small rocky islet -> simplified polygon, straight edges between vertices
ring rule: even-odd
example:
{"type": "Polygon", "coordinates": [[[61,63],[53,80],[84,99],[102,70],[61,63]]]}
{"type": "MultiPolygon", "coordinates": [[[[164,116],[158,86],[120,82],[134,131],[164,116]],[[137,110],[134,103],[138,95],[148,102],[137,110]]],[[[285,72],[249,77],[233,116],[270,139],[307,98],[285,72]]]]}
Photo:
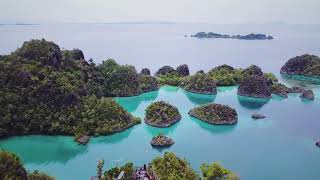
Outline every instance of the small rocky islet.
{"type": "Polygon", "coordinates": [[[268,35],[262,34],[257,34],[253,33],[245,35],[234,35],[220,34],[211,32],[205,33],[207,32],[198,32],[190,37],[199,38],[218,39],[231,39],[248,40],[270,40],[274,39],[273,37],[268,35]]]}
{"type": "Polygon", "coordinates": [[[251,118],[255,120],[259,119],[263,119],[267,117],[266,116],[260,113],[253,113],[251,117],[251,118]]]}
{"type": "Polygon", "coordinates": [[[175,143],[171,138],[167,137],[160,133],[160,134],[152,138],[151,142],[150,143],[152,146],[157,147],[168,147],[174,144],[175,143]]]}
{"type": "Polygon", "coordinates": [[[155,127],[164,128],[169,127],[174,124],[181,120],[181,115],[178,110],[178,108],[166,102],[162,101],[156,101],[158,102],[154,102],[147,107],[146,112],[145,119],[145,123],[151,126],[155,127]]]}
{"type": "Polygon", "coordinates": [[[187,91],[194,93],[212,95],[216,95],[217,93],[217,88],[216,83],[209,75],[202,73],[196,73],[196,74],[192,76],[185,80],[184,86],[183,88],[187,91]]]}
{"type": "Polygon", "coordinates": [[[189,115],[199,119],[207,123],[217,125],[231,125],[236,124],[238,120],[238,116],[236,110],[226,105],[218,104],[206,104],[208,105],[203,105],[199,107],[194,108],[189,111],[189,115]]]}

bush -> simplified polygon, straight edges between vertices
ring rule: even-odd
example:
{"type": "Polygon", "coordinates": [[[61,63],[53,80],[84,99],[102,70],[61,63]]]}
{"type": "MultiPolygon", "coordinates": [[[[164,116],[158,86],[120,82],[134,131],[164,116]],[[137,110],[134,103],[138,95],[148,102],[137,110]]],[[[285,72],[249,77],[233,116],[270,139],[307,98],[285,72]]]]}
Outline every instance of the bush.
{"type": "Polygon", "coordinates": [[[188,78],[185,82],[184,89],[190,92],[206,94],[217,94],[216,83],[215,81],[206,74],[200,73],[198,73],[188,78]]]}
{"type": "Polygon", "coordinates": [[[158,78],[159,76],[159,81],[160,85],[164,85],[179,86],[183,86],[185,78],[182,77],[175,72],[171,73],[167,73],[166,75],[159,75],[158,78]]]}
{"type": "Polygon", "coordinates": [[[235,174],[231,171],[222,167],[220,164],[216,163],[211,163],[213,164],[202,164],[200,168],[203,176],[204,178],[204,180],[239,180],[240,178],[235,174]]]}
{"type": "Polygon", "coordinates": [[[105,176],[107,180],[112,180],[118,177],[118,175],[122,172],[120,171],[124,171],[124,175],[122,179],[127,180],[131,180],[132,178],[132,174],[133,176],[134,170],[133,163],[130,162],[120,167],[118,167],[118,166],[111,169],[107,171],[105,171],[104,176],[105,176]]]}
{"type": "Polygon", "coordinates": [[[169,152],[165,152],[164,156],[162,157],[156,157],[151,163],[151,167],[154,171],[159,179],[168,180],[176,180],[180,179],[189,180],[193,180],[200,179],[196,172],[192,169],[187,161],[179,158],[173,153],[169,152]]]}
{"type": "Polygon", "coordinates": [[[19,158],[19,157],[12,153],[2,150],[0,150],[0,179],[5,180],[14,180],[12,179],[19,180],[54,180],[54,178],[43,173],[36,171],[33,172],[28,174],[24,167],[23,166],[19,158]]]}
{"type": "Polygon", "coordinates": [[[139,84],[138,79],[138,74],[134,67],[132,66],[125,65],[125,66],[118,65],[114,60],[110,59],[109,60],[102,62],[102,64],[98,66],[99,71],[101,72],[105,80],[104,83],[104,94],[107,96],[131,96],[140,94],[139,84]]]}
{"type": "Polygon", "coordinates": [[[36,170],[32,172],[33,173],[28,174],[28,180],[54,180],[55,178],[44,173],[40,172],[36,170]]]}
{"type": "Polygon", "coordinates": [[[140,74],[138,78],[139,84],[139,88],[142,93],[144,92],[148,92],[158,90],[159,88],[159,84],[158,79],[152,76],[148,75],[144,75],[140,74]]]}
{"type": "Polygon", "coordinates": [[[233,86],[239,84],[242,78],[243,78],[242,71],[239,69],[235,69],[232,67],[227,65],[224,65],[214,68],[208,72],[208,75],[215,81],[216,81],[218,86],[233,86]]]}

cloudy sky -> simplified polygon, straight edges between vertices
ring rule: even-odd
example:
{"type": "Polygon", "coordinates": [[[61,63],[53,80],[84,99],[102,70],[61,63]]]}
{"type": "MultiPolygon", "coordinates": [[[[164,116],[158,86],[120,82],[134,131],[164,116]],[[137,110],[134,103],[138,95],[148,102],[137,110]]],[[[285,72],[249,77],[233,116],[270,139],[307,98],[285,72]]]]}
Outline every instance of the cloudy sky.
{"type": "Polygon", "coordinates": [[[31,23],[42,22],[72,22],[97,23],[120,22],[155,22],[159,21],[180,22],[202,22],[222,24],[243,23],[260,23],[279,22],[295,24],[320,24],[320,0],[0,0],[0,23],[33,22],[31,23]]]}

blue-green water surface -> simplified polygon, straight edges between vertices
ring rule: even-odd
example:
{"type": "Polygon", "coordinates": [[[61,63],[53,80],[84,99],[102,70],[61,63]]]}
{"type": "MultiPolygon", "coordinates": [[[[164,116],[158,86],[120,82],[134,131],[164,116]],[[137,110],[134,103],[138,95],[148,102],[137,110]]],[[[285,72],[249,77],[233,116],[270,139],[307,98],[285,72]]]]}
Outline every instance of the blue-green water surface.
{"type": "Polygon", "coordinates": [[[131,161],[138,165],[150,162],[154,157],[162,154],[166,151],[171,151],[188,160],[197,172],[201,163],[217,161],[227,168],[231,169],[240,175],[243,180],[283,180],[288,179],[293,180],[297,179],[315,180],[320,179],[320,149],[314,145],[315,141],[320,138],[320,96],[320,89],[318,85],[310,86],[316,94],[316,99],[312,102],[301,100],[298,94],[291,94],[286,100],[276,96],[269,100],[259,100],[251,98],[240,97],[236,95],[237,87],[220,87],[216,96],[202,95],[189,93],[180,88],[168,86],[161,87],[159,91],[146,93],[136,97],[116,98],[116,101],[134,115],[143,119],[145,110],[148,105],[155,101],[163,100],[177,106],[182,116],[182,120],[169,128],[161,129],[148,126],[144,122],[121,133],[109,136],[93,138],[87,146],[81,146],[74,143],[72,137],[57,136],[53,137],[47,136],[32,136],[14,137],[0,141],[0,147],[19,154],[28,170],[38,169],[46,172],[63,180],[75,180],[88,179],[95,174],[97,161],[103,158],[106,162],[104,168],[108,168],[131,161]],[[212,102],[226,104],[237,110],[239,119],[238,124],[231,126],[222,126],[210,125],[188,115],[188,111],[193,107],[212,102]],[[161,132],[173,138],[176,143],[170,148],[161,150],[152,148],[149,143],[152,137],[161,132]],[[267,119],[257,120],[252,120],[250,115],[254,112],[260,112],[266,115],[267,119]]]}

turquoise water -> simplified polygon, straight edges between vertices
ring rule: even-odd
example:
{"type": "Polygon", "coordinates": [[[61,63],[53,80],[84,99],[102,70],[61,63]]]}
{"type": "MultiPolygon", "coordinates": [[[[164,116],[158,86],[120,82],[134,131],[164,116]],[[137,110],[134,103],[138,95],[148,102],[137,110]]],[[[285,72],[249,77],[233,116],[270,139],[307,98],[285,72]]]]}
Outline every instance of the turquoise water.
{"type": "Polygon", "coordinates": [[[219,87],[217,96],[202,95],[189,93],[180,88],[168,86],[161,87],[159,91],[151,92],[135,97],[121,98],[115,98],[119,103],[134,115],[143,118],[145,109],[151,102],[163,100],[177,106],[182,116],[182,120],[170,128],[162,129],[154,128],[143,123],[123,132],[110,136],[93,138],[87,146],[81,146],[74,143],[72,137],[28,136],[11,138],[0,141],[0,147],[17,153],[22,159],[28,170],[39,169],[57,177],[57,179],[74,180],[88,179],[95,174],[97,160],[106,159],[105,169],[130,161],[138,165],[150,162],[154,157],[162,154],[166,151],[172,151],[188,160],[197,172],[201,163],[217,161],[240,175],[243,180],[281,180],[288,179],[293,180],[297,179],[315,180],[320,179],[320,149],[314,145],[315,140],[320,138],[319,130],[320,126],[320,88],[316,85],[307,85],[316,92],[316,98],[314,102],[302,101],[297,94],[291,94],[286,100],[276,96],[269,100],[260,100],[236,96],[237,87],[219,87]],[[198,105],[212,102],[230,105],[237,110],[239,119],[238,124],[231,126],[220,126],[210,125],[191,117],[187,114],[190,109],[198,105]],[[176,143],[168,149],[153,149],[149,143],[152,137],[161,132],[174,139],[176,143]],[[266,119],[253,121],[250,117],[253,112],[260,112],[266,115],[266,119]]]}

